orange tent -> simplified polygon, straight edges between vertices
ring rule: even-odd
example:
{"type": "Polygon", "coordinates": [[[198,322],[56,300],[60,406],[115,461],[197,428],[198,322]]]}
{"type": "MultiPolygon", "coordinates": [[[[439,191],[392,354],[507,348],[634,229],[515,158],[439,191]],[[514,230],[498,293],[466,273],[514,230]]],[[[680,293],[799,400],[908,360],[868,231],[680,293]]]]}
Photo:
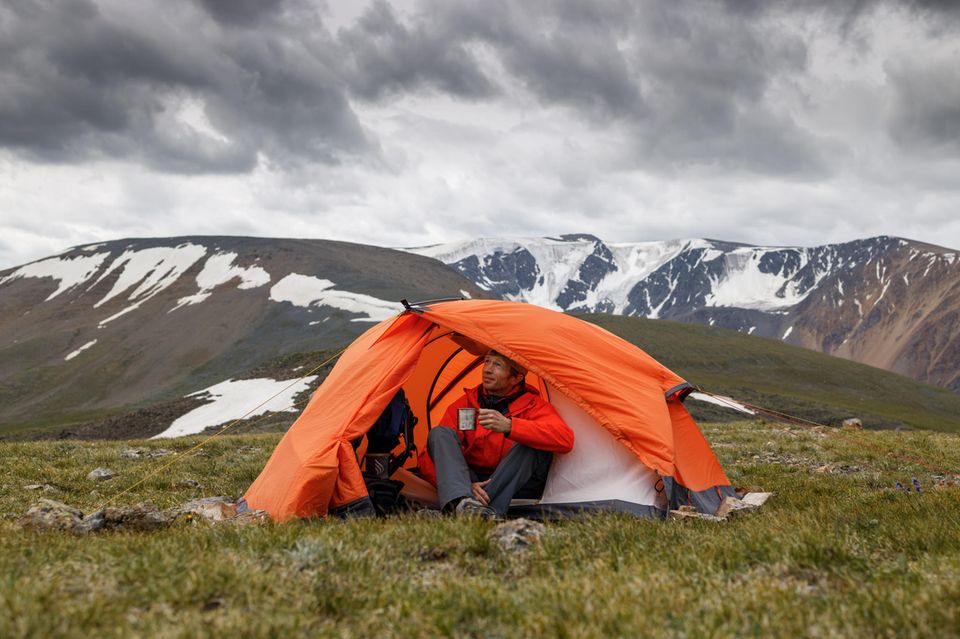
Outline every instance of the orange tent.
{"type": "MultiPolygon", "coordinates": [[[[607,508],[652,515],[663,514],[666,508],[688,503],[711,514],[733,490],[703,435],[681,402],[692,386],[635,346],[601,328],[571,316],[532,305],[506,301],[464,300],[418,304],[364,332],[347,350],[278,445],[267,464],[243,497],[250,508],[266,510],[274,520],[348,512],[369,498],[352,441],[364,435],[400,388],[404,390],[419,421],[415,436],[418,450],[424,452],[427,432],[465,387],[480,384],[482,357],[465,349],[460,335],[503,354],[528,368],[526,383],[538,388],[574,429],[576,441],[572,453],[556,457],[539,507],[547,512],[607,508]]],[[[417,483],[416,475],[401,468],[402,480],[417,483]]]]}

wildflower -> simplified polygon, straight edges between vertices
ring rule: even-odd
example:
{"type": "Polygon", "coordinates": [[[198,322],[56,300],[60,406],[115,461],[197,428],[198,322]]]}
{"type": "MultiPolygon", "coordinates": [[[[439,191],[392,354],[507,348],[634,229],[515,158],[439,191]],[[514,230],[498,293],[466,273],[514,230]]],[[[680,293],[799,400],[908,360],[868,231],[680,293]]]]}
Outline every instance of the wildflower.
{"type": "Polygon", "coordinates": [[[921,484],[917,478],[913,478],[912,483],[915,488],[917,492],[917,493],[922,494],[921,484]]]}

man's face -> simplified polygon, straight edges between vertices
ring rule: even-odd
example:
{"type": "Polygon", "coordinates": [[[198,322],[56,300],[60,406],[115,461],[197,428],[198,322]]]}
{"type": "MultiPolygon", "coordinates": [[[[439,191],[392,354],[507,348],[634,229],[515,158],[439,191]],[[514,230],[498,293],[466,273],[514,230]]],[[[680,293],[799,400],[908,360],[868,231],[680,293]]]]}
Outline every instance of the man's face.
{"type": "Polygon", "coordinates": [[[485,358],[482,373],[483,383],[483,387],[486,392],[497,395],[503,395],[513,387],[519,383],[521,379],[521,375],[514,373],[508,360],[499,355],[487,354],[485,358]]]}

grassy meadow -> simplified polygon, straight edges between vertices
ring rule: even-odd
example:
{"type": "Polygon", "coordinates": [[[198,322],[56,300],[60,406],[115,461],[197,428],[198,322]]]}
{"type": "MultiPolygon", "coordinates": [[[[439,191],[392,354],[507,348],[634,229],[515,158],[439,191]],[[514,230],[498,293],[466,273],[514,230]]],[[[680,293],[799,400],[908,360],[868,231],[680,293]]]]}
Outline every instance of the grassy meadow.
{"type": "Polygon", "coordinates": [[[187,449],[199,440],[189,438],[159,442],[0,442],[0,637],[543,637],[677,636],[700,637],[943,637],[960,635],[960,487],[940,470],[960,472],[960,436],[929,432],[822,431],[751,421],[703,426],[733,484],[777,493],[760,511],[739,515],[721,523],[696,520],[641,520],[615,515],[549,523],[541,543],[519,553],[505,553],[489,540],[492,522],[404,515],[382,520],[322,520],[242,527],[178,521],[169,528],[153,532],[112,531],[88,536],[22,531],[14,520],[40,497],[59,500],[89,512],[175,458],[176,463],[115,499],[121,505],[149,499],[164,509],[200,496],[239,496],[260,470],[280,435],[272,434],[225,436],[211,441],[194,456],[129,459],[119,455],[127,447],[187,449]],[[119,476],[101,484],[85,479],[97,466],[110,466],[119,476]],[[894,484],[910,485],[917,478],[922,492],[897,490],[894,484]],[[46,483],[55,491],[26,490],[25,485],[46,483]],[[184,479],[199,482],[200,488],[181,488],[184,479]]]}

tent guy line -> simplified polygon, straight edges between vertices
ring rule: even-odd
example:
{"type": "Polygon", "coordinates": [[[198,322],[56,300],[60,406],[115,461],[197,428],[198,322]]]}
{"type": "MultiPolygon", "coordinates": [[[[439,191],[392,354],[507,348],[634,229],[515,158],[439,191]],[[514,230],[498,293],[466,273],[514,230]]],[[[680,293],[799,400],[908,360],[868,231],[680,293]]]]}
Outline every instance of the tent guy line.
{"type": "MultiPolygon", "coordinates": [[[[900,446],[902,449],[918,457],[900,455],[894,449],[887,450],[863,439],[842,433],[839,429],[821,423],[749,403],[736,401],[745,407],[782,421],[811,429],[829,429],[831,436],[846,440],[847,442],[862,445],[875,451],[946,475],[960,476],[958,472],[949,470],[943,467],[928,463],[921,459],[923,453],[900,446]]],[[[730,399],[712,393],[697,386],[696,391],[710,396],[721,401],[730,399]]],[[[777,426],[786,432],[795,434],[783,427],[777,426]]]]}

